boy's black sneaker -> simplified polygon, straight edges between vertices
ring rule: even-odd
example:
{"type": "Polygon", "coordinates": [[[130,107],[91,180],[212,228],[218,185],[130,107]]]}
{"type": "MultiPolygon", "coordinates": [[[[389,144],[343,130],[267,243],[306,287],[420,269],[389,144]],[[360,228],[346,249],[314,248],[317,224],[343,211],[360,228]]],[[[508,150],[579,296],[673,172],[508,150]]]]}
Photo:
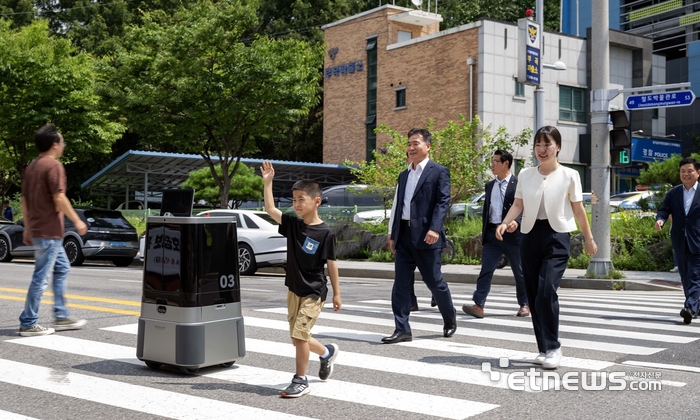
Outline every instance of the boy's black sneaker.
{"type": "Polygon", "coordinates": [[[294,375],[293,379],[290,385],[286,389],[281,392],[281,397],[286,398],[297,398],[307,394],[311,391],[308,384],[308,380],[300,377],[298,375],[294,375]]]}
{"type": "Polygon", "coordinates": [[[335,343],[325,346],[329,352],[329,356],[326,358],[321,358],[320,363],[319,378],[324,381],[329,378],[333,371],[333,364],[336,357],[339,351],[339,348],[335,343]]]}

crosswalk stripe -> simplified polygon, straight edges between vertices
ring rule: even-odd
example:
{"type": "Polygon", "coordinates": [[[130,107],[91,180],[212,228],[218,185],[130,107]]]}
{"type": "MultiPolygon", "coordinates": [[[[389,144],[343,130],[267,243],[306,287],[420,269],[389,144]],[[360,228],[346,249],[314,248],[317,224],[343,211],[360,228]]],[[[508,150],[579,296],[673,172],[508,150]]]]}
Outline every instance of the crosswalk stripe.
{"type": "MultiPolygon", "coordinates": [[[[341,349],[335,362],[335,366],[346,366],[420,377],[429,377],[435,379],[446,380],[468,384],[508,389],[506,380],[493,381],[480,369],[474,369],[421,362],[403,359],[392,358],[367,354],[349,352],[341,349]]],[[[250,338],[246,337],[245,343],[247,352],[252,352],[291,358],[296,358],[295,348],[288,344],[250,338]]],[[[138,324],[128,324],[123,326],[103,328],[106,330],[137,335],[138,324]]],[[[316,354],[311,354],[309,359],[313,361],[318,360],[316,354]]],[[[248,324],[249,318],[245,318],[245,323],[248,324]]]]}
{"type": "MultiPolygon", "coordinates": [[[[674,316],[662,315],[657,315],[639,312],[630,312],[612,311],[589,309],[581,309],[564,305],[560,305],[560,313],[573,313],[581,315],[600,316],[606,317],[621,318],[647,319],[678,322],[680,319],[676,312],[674,316]]],[[[486,310],[491,312],[493,307],[512,308],[508,311],[500,313],[502,314],[514,314],[517,309],[517,304],[514,299],[510,302],[502,302],[492,299],[487,302],[486,310]]],[[[473,300],[463,300],[453,299],[453,303],[457,308],[464,304],[473,304],[473,300]]],[[[417,298],[421,301],[427,301],[427,298],[417,298]]],[[[692,328],[700,328],[693,325],[685,327],[692,328]]],[[[372,301],[363,301],[367,303],[372,301]]],[[[641,310],[641,307],[636,310],[641,310]]]]}
{"type": "MultiPolygon", "coordinates": [[[[645,333],[639,332],[574,326],[564,325],[559,325],[559,331],[562,332],[624,338],[673,343],[689,343],[697,340],[699,337],[690,337],[670,335],[645,333]]],[[[467,315],[457,314],[458,320],[471,322],[475,324],[485,324],[509,327],[524,328],[532,330],[532,323],[529,319],[513,320],[489,317],[480,319],[467,315]]],[[[393,313],[391,309],[356,305],[344,305],[343,308],[360,311],[388,315],[393,313]]],[[[428,313],[412,312],[411,317],[427,318],[432,319],[443,319],[439,313],[428,313]]],[[[391,305],[391,301],[377,300],[372,302],[384,305],[391,305]]],[[[332,303],[326,306],[332,308],[332,303]]]]}
{"type": "MultiPolygon", "coordinates": [[[[560,299],[567,298],[588,300],[592,299],[601,302],[627,302],[631,303],[638,302],[643,305],[652,305],[665,306],[683,304],[685,298],[682,292],[679,292],[679,296],[663,295],[651,295],[647,296],[629,295],[627,291],[616,294],[577,293],[569,293],[564,289],[560,289],[556,291],[560,299]]],[[[511,292],[501,291],[489,294],[489,299],[493,296],[498,296],[516,301],[516,292],[511,292]]],[[[451,296],[463,299],[472,299],[473,295],[457,294],[451,296]]]]}
{"type": "MultiPolygon", "coordinates": [[[[592,314],[588,314],[585,316],[577,316],[561,314],[564,312],[571,312],[580,313],[580,310],[568,310],[560,307],[560,321],[565,322],[574,322],[588,324],[599,324],[609,326],[616,326],[641,329],[657,330],[661,330],[665,332],[700,334],[700,326],[693,324],[687,325],[679,323],[680,318],[660,317],[654,317],[649,319],[658,320],[665,320],[669,322],[665,323],[659,323],[648,321],[635,321],[610,319],[616,315],[606,312],[601,314],[602,318],[597,317],[592,314]]],[[[509,307],[513,308],[513,305],[497,303],[490,304],[486,310],[487,316],[498,315],[515,316],[515,309],[504,310],[491,308],[494,306],[509,307]]],[[[358,303],[375,304],[381,304],[382,300],[365,300],[358,303]]],[[[419,302],[429,302],[431,298],[425,298],[417,297],[419,302]]],[[[458,313],[461,307],[455,302],[458,313]]]]}
{"type": "MultiPolygon", "coordinates": [[[[336,361],[336,365],[381,370],[389,372],[458,382],[476,385],[507,388],[507,377],[502,375],[498,381],[486,380],[486,374],[480,370],[433,364],[341,351],[336,361]]],[[[456,353],[490,359],[505,357],[514,362],[530,362],[537,354],[451,343],[426,339],[418,339],[411,342],[398,343],[401,346],[456,353]]],[[[246,351],[294,358],[295,354],[291,347],[282,343],[246,338],[246,351]]],[[[357,339],[357,333],[366,336],[370,342],[382,335],[360,331],[321,326],[317,324],[314,328],[318,328],[317,335],[341,338],[348,338],[352,333],[352,338],[357,339]],[[343,332],[347,335],[338,334],[343,332]]],[[[616,365],[612,362],[573,358],[564,356],[560,366],[582,369],[600,370],[616,365]]],[[[288,322],[246,316],[245,322],[248,327],[268,328],[283,331],[288,331],[288,322]]],[[[118,326],[102,328],[102,330],[137,335],[138,324],[127,324],[118,326]]],[[[686,386],[684,382],[661,381],[663,385],[678,387],[686,386]]],[[[676,370],[700,369],[700,368],[683,367],[676,370]]],[[[637,364],[633,362],[623,362],[623,364],[637,364]]],[[[311,355],[309,360],[314,360],[315,356],[311,355]]],[[[658,365],[659,369],[667,365],[658,365]]],[[[646,366],[641,362],[640,366],[646,366]]]]}
{"type": "MultiPolygon", "coordinates": [[[[405,342],[394,344],[398,346],[403,346],[485,358],[490,360],[502,358],[508,358],[515,361],[531,362],[536,357],[537,353],[468,344],[463,344],[451,341],[444,341],[418,338],[414,337],[412,342],[405,342]]],[[[315,335],[358,341],[378,342],[387,334],[382,334],[354,329],[348,329],[321,325],[317,322],[314,326],[313,331],[315,335]]],[[[570,357],[563,357],[560,364],[567,367],[592,370],[600,370],[616,365],[612,362],[570,357]]],[[[285,331],[289,330],[288,322],[247,316],[245,320],[246,327],[257,327],[285,331]]],[[[325,313],[320,319],[324,319],[325,313]]]]}
{"type": "Polygon", "coordinates": [[[649,362],[633,361],[625,361],[621,363],[625,365],[644,367],[647,367],[659,369],[664,369],[684,371],[691,372],[700,373],[700,367],[688,366],[679,365],[671,364],[666,364],[649,362]]]}
{"type": "MultiPolygon", "coordinates": [[[[575,296],[558,294],[558,298],[560,302],[578,301],[585,302],[595,302],[605,304],[611,304],[615,305],[620,304],[629,304],[642,305],[636,309],[645,309],[649,307],[663,309],[676,310],[683,305],[684,300],[676,301],[661,301],[656,299],[650,300],[647,298],[627,298],[622,296],[613,298],[609,297],[607,298],[591,296],[575,296]]],[[[489,296],[490,299],[516,301],[515,297],[509,297],[497,295],[489,296]]],[[[471,296],[462,295],[452,296],[454,297],[471,299],[471,296]]]]}
{"type": "MultiPolygon", "coordinates": [[[[596,350],[626,354],[649,355],[665,350],[664,348],[649,347],[582,340],[561,338],[560,341],[563,346],[591,350],[596,350]]],[[[460,335],[510,341],[537,343],[534,334],[525,334],[460,327],[454,334],[460,335]]],[[[341,314],[333,312],[324,312],[321,319],[378,325],[394,328],[395,324],[393,319],[381,319],[363,316],[341,314]]],[[[442,334],[443,326],[435,324],[412,322],[411,329],[426,331],[442,334]]],[[[287,308],[272,308],[268,309],[261,309],[258,311],[279,314],[287,314],[287,308]]]]}
{"type": "Polygon", "coordinates": [[[0,410],[0,418],[4,420],[38,420],[38,419],[31,417],[26,416],[2,410],[0,410]]]}
{"type": "MultiPolygon", "coordinates": [[[[680,308],[658,308],[647,305],[641,306],[635,306],[618,304],[616,301],[601,302],[599,299],[595,302],[582,302],[577,299],[579,298],[563,298],[559,297],[560,306],[583,306],[589,308],[599,308],[632,311],[640,311],[657,313],[676,314],[679,312],[680,308]]],[[[515,299],[508,297],[504,297],[496,295],[490,296],[488,296],[487,305],[490,305],[492,301],[509,301],[516,305],[517,305],[515,299]]],[[[469,301],[461,301],[457,299],[454,299],[455,303],[473,303],[471,296],[459,295],[460,296],[464,296],[469,301]]]]}
{"type": "MultiPolygon", "coordinates": [[[[492,404],[380,387],[335,380],[324,382],[310,377],[314,396],[349,402],[453,419],[464,419],[499,407],[492,404]]],[[[10,343],[21,344],[46,349],[102,359],[119,361],[144,366],[135,356],[135,348],[56,335],[49,336],[21,338],[7,341],[10,343]]],[[[202,376],[250,385],[276,389],[281,389],[290,382],[291,373],[236,364],[234,368],[206,374],[202,376]]]]}
{"type": "MultiPolygon", "coordinates": [[[[176,419],[191,420],[220,419],[224,417],[257,420],[262,419],[302,419],[307,418],[273,411],[173,392],[70,372],[8,360],[0,359],[0,381],[11,384],[74,398],[91,401],[144,413],[176,419]]],[[[48,337],[29,337],[43,339],[48,337]]],[[[135,349],[131,349],[132,355],[135,349]]]]}

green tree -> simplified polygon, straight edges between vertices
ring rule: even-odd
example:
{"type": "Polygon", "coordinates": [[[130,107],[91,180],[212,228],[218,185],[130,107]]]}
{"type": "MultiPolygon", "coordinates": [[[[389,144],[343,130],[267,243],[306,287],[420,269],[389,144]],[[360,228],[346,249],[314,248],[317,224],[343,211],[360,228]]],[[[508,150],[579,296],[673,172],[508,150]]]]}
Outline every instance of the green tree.
{"type": "Polygon", "coordinates": [[[359,183],[369,185],[363,192],[378,194],[383,198],[384,209],[388,208],[391,199],[393,198],[398,176],[407,166],[406,148],[407,140],[403,134],[391,129],[387,126],[383,125],[377,128],[377,132],[383,132],[392,138],[383,145],[381,149],[373,151],[374,156],[374,160],[370,161],[353,162],[347,159],[343,164],[349,167],[351,172],[357,179],[359,183]]]}
{"type": "MultiPolygon", "coordinates": [[[[430,154],[431,159],[449,169],[451,176],[451,203],[459,202],[474,193],[483,190],[484,181],[489,176],[491,156],[496,149],[514,150],[527,144],[532,134],[532,130],[528,128],[513,136],[509,135],[504,127],[500,127],[493,133],[490,125],[484,128],[477,116],[470,122],[461,114],[459,122],[450,121],[442,130],[433,130],[434,120],[430,120],[427,125],[433,136],[430,154]]],[[[388,135],[391,139],[381,147],[384,153],[374,152],[375,161],[357,163],[346,161],[345,165],[354,167],[351,171],[361,183],[366,183],[372,186],[372,192],[377,192],[392,199],[399,173],[406,168],[406,149],[407,139],[405,135],[385,125],[380,125],[375,132],[388,135]]]]}
{"type": "MultiPolygon", "coordinates": [[[[226,200],[234,200],[234,208],[239,206],[241,202],[252,200],[263,200],[263,194],[264,182],[261,176],[255,175],[255,170],[245,165],[241,165],[231,180],[231,187],[226,200]]],[[[213,177],[209,168],[203,168],[198,170],[190,172],[188,179],[181,186],[184,188],[191,188],[195,190],[195,197],[197,200],[202,199],[210,203],[219,202],[221,195],[221,186],[217,184],[213,177]]],[[[220,179],[223,171],[219,165],[215,169],[220,179]]]]}
{"type": "MultiPolygon", "coordinates": [[[[648,167],[640,172],[640,176],[637,179],[638,184],[655,185],[665,185],[663,184],[677,185],[681,183],[679,170],[681,161],[684,157],[679,154],[675,154],[666,159],[654,162],[648,164],[648,167]]],[[[700,154],[694,153],[689,156],[700,161],[700,154]]]]}
{"type": "Polygon", "coordinates": [[[131,127],[152,147],[199,154],[205,159],[217,184],[221,185],[220,205],[226,207],[232,178],[240,166],[240,158],[257,150],[256,139],[277,137],[283,134],[318,102],[319,64],[323,50],[298,40],[277,40],[261,37],[243,41],[243,35],[256,25],[255,8],[239,0],[225,0],[214,3],[204,0],[190,8],[181,10],[165,23],[159,21],[158,16],[146,14],[144,26],[130,29],[125,36],[124,47],[104,61],[103,71],[108,76],[100,92],[127,116],[131,127]],[[221,165],[221,176],[214,170],[217,165],[221,165]]]}
{"type": "Polygon", "coordinates": [[[0,18],[6,19],[12,21],[12,26],[16,28],[29,25],[34,21],[35,10],[33,1],[29,0],[0,0],[0,18]]]}
{"type": "MultiPolygon", "coordinates": [[[[442,30],[448,29],[485,18],[487,18],[514,23],[520,18],[524,18],[526,9],[535,9],[536,0],[439,0],[438,5],[438,12],[443,18],[441,25],[442,30]]],[[[544,0],[544,26],[547,31],[559,31],[559,22],[560,0],[544,0]]],[[[409,0],[396,0],[395,5],[411,8],[415,8],[409,0]]],[[[368,3],[368,8],[375,7],[376,3],[368,3]]],[[[423,10],[427,9],[427,2],[423,1],[423,10]]],[[[432,2],[431,12],[435,11],[434,7],[436,2],[432,2]]]]}
{"type": "Polygon", "coordinates": [[[37,154],[33,141],[34,132],[46,122],[54,122],[63,134],[67,144],[64,159],[66,163],[82,160],[90,160],[92,155],[108,153],[112,144],[124,129],[122,124],[110,120],[100,108],[99,98],[94,89],[97,76],[93,60],[89,55],[77,52],[67,40],[57,39],[49,35],[47,22],[42,20],[13,31],[8,21],[0,21],[0,85],[0,158],[6,171],[17,180],[26,166],[37,154]]]}

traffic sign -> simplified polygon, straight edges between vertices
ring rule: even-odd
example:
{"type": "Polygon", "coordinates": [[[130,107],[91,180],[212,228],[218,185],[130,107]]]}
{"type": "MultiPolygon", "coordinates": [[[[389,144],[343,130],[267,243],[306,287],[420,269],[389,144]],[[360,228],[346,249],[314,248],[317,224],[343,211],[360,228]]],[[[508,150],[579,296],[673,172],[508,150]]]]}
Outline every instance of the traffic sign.
{"type": "Polygon", "coordinates": [[[686,90],[686,91],[639,95],[632,95],[627,97],[625,103],[626,110],[637,110],[651,108],[662,108],[671,107],[688,106],[692,104],[695,98],[694,92],[690,90],[686,90]]]}

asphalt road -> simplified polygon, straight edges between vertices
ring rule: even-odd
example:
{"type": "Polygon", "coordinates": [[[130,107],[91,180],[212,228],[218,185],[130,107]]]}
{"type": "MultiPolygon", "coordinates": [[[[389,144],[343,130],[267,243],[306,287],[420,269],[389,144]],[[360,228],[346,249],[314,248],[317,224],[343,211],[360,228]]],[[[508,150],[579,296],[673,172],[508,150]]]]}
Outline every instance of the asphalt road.
{"type": "MultiPolygon", "coordinates": [[[[561,315],[560,331],[565,359],[555,374],[589,378],[597,371],[599,385],[603,376],[631,387],[662,387],[655,391],[617,390],[608,383],[600,390],[582,390],[584,382],[573,380],[580,390],[538,390],[543,385],[535,380],[522,390],[511,389],[534,365],[524,361],[537,355],[530,320],[514,317],[517,307],[512,286],[494,286],[487,302],[486,318],[478,321],[463,314],[460,305],[470,302],[473,284],[450,284],[459,315],[458,333],[450,339],[442,338],[442,321],[436,309],[429,307],[430,292],[423,286],[416,287],[422,310],[411,317],[414,342],[382,346],[378,339],[393,332],[390,298],[392,281],[384,279],[341,278],[343,309],[339,314],[326,309],[314,328],[319,341],[337,343],[341,349],[332,378],[323,384],[316,379],[319,364],[314,357],[309,366],[311,394],[297,400],[280,399],[277,392],[288,384],[294,369],[293,351],[286,329],[286,292],[283,275],[257,275],[240,279],[245,324],[247,354],[231,368],[210,367],[188,376],[170,368],[151,370],[135,358],[136,330],[141,298],[141,267],[117,268],[107,264],[89,263],[71,270],[68,286],[68,300],[73,316],[90,321],[84,329],[28,339],[17,336],[18,320],[33,267],[31,262],[17,261],[0,265],[0,419],[23,418],[52,419],[137,419],[170,418],[192,419],[291,418],[295,416],[322,419],[378,419],[473,418],[486,419],[555,418],[577,419],[624,418],[647,419],[696,417],[700,401],[696,388],[700,385],[700,322],[685,327],[678,314],[683,302],[683,293],[560,289],[561,315]],[[482,372],[484,362],[490,363],[492,373],[482,372]],[[503,357],[509,357],[507,368],[498,366],[503,357]]],[[[52,297],[47,293],[41,308],[40,323],[47,326],[52,320],[52,297]]],[[[541,374],[538,367],[530,375],[541,374]]]]}

